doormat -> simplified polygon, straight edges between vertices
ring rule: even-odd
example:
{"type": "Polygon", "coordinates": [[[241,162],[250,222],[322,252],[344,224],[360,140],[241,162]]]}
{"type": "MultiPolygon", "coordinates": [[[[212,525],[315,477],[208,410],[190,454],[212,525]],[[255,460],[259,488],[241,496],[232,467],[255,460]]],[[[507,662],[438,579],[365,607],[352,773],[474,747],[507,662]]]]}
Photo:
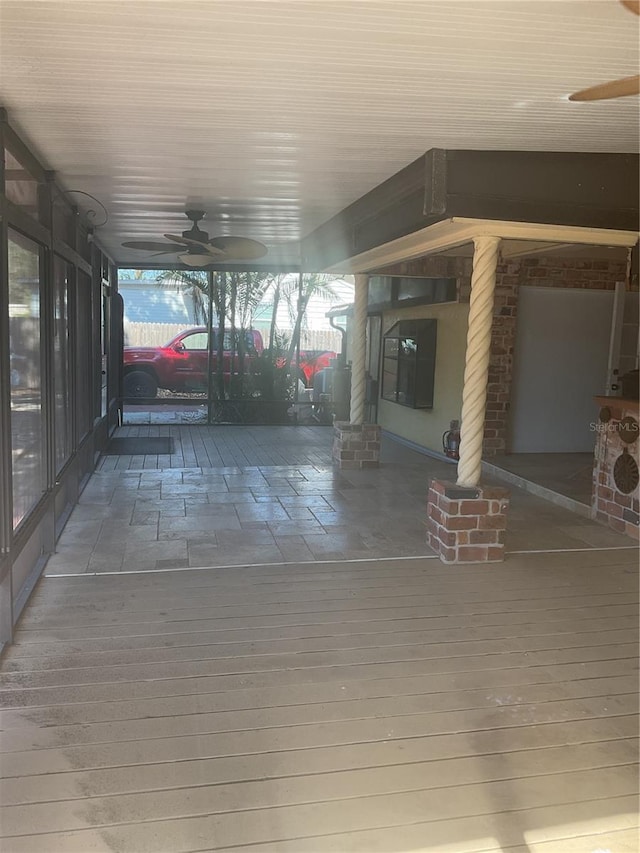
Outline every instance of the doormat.
{"type": "Polygon", "coordinates": [[[170,437],[128,437],[126,438],[113,438],[109,443],[103,452],[106,455],[166,455],[174,453],[174,440],[170,437]]]}

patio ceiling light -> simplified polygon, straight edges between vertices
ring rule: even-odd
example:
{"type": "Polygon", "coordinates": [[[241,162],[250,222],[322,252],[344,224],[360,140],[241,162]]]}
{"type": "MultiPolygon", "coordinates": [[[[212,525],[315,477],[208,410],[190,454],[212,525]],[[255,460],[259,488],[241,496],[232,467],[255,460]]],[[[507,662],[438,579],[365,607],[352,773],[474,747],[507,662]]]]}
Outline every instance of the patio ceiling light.
{"type": "Polygon", "coordinates": [[[210,254],[203,254],[185,253],[178,256],[179,260],[185,264],[194,267],[202,267],[213,263],[216,259],[210,254]]]}

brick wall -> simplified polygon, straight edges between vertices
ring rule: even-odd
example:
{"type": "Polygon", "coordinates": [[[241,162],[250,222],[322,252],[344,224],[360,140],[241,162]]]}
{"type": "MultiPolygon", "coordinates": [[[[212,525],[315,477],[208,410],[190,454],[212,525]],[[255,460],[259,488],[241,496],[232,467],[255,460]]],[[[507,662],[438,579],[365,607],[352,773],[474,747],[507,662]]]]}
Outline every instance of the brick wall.
{"type": "Polygon", "coordinates": [[[623,454],[627,454],[636,466],[636,471],[639,462],[638,403],[627,403],[608,398],[599,418],[594,458],[592,509],[592,516],[614,530],[632,537],[637,540],[640,538],[640,485],[625,493],[618,488],[615,481],[614,470],[616,462],[623,454]],[[628,442],[622,441],[620,429],[624,417],[629,421],[635,440],[628,442]],[[602,420],[602,415],[607,410],[608,420],[602,420]]]}
{"type": "Polygon", "coordinates": [[[523,279],[523,284],[528,284],[532,286],[571,287],[586,289],[614,289],[616,281],[624,281],[626,277],[626,262],[590,259],[538,257],[539,258],[526,258],[521,261],[524,274],[523,279]]]}
{"type": "Polygon", "coordinates": [[[416,276],[436,278],[455,278],[457,282],[457,288],[458,302],[469,302],[471,285],[472,257],[440,255],[434,255],[403,262],[377,270],[371,274],[385,276],[416,276]]]}
{"type": "Polygon", "coordinates": [[[513,359],[517,313],[518,289],[522,278],[523,270],[520,262],[500,262],[497,270],[488,382],[483,454],[489,456],[506,452],[507,430],[513,370],[513,359]]]}

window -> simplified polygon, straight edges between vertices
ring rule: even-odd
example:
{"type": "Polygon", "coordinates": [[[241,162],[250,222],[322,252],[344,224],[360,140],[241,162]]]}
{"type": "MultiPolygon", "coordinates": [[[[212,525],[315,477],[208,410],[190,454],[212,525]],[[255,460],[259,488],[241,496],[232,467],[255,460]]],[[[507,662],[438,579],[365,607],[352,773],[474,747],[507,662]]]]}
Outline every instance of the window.
{"type": "Polygon", "coordinates": [[[23,163],[13,155],[11,151],[5,148],[5,192],[7,198],[26,213],[35,219],[39,219],[38,188],[38,183],[35,177],[31,174],[23,163]]]}
{"type": "Polygon", "coordinates": [[[70,366],[69,285],[71,267],[59,256],[54,257],[54,294],[53,359],[55,446],[56,473],[60,471],[70,456],[72,448],[72,428],[70,386],[70,366]]]}
{"type": "MultiPolygon", "coordinates": [[[[238,352],[241,340],[240,331],[236,329],[235,338],[235,345],[232,347],[232,337],[231,330],[225,330],[224,337],[224,350],[229,353],[233,349],[234,352],[238,352]]],[[[255,350],[255,346],[254,333],[250,330],[245,330],[244,335],[244,348],[245,352],[253,353],[255,350]]],[[[218,345],[218,334],[214,331],[214,350],[216,350],[218,345]]]]}
{"type": "Polygon", "coordinates": [[[457,284],[455,278],[434,278],[403,276],[372,276],[369,280],[369,293],[368,302],[369,310],[380,310],[384,308],[397,308],[417,305],[453,302],[457,301],[457,284]]]}
{"type": "Polygon", "coordinates": [[[193,350],[198,351],[206,351],[208,348],[208,336],[207,332],[200,332],[183,337],[181,342],[186,350],[191,351],[193,350]]]}
{"type": "Polygon", "coordinates": [[[91,429],[93,416],[92,407],[92,372],[93,364],[92,351],[93,343],[91,335],[88,330],[92,330],[91,279],[87,274],[79,269],[76,284],[76,297],[75,301],[76,315],[75,319],[76,327],[76,397],[77,401],[76,416],[78,444],[91,429]]]}
{"type": "Polygon", "coordinates": [[[13,507],[13,523],[14,529],[26,516],[45,492],[45,470],[43,454],[43,437],[44,423],[42,405],[40,282],[41,259],[39,245],[11,230],[8,243],[10,362],[13,507]]]}
{"type": "Polygon", "coordinates": [[[395,324],[384,336],[383,351],[382,395],[383,399],[413,408],[433,408],[437,321],[433,319],[401,321],[395,324]]]}

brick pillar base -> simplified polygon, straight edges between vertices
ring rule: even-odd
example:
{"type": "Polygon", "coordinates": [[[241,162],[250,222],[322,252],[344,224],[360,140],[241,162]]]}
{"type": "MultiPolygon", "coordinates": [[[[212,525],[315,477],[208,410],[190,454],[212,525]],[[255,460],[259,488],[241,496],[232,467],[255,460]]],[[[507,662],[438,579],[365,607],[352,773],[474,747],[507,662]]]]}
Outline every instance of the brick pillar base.
{"type": "Polygon", "coordinates": [[[461,487],[452,482],[434,479],[430,483],[427,506],[427,542],[445,563],[478,563],[502,561],[504,557],[504,537],[509,499],[509,491],[501,487],[481,487],[471,488],[461,487]]]}
{"type": "Polygon", "coordinates": [[[334,424],[334,437],[332,455],[334,464],[341,469],[352,469],[373,468],[379,466],[380,446],[380,426],[373,424],[355,424],[337,420],[334,424]]]}

